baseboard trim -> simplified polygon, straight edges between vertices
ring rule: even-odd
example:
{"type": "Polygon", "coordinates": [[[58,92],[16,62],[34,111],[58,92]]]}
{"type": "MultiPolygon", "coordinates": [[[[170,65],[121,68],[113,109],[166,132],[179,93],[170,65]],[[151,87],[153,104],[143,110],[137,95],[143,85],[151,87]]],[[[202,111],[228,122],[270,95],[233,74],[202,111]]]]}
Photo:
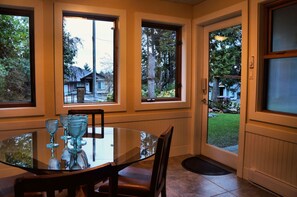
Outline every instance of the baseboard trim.
{"type": "Polygon", "coordinates": [[[297,193],[297,187],[284,182],[276,178],[259,171],[256,169],[246,169],[247,175],[247,179],[252,182],[276,193],[282,196],[291,197],[296,197],[297,193]]]}
{"type": "Polygon", "coordinates": [[[191,145],[185,145],[183,146],[171,146],[170,155],[170,157],[178,156],[183,155],[189,154],[190,146],[191,145]]]}

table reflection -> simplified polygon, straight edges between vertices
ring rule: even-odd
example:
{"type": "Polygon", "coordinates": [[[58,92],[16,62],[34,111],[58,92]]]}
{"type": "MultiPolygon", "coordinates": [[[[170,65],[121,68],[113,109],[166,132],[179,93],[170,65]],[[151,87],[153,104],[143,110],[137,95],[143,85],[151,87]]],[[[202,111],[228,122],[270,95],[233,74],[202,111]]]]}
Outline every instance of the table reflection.
{"type": "Polygon", "coordinates": [[[48,169],[51,170],[60,170],[61,167],[60,162],[57,157],[56,157],[54,153],[55,153],[55,149],[54,148],[50,148],[51,154],[51,156],[48,163],[48,169]]]}

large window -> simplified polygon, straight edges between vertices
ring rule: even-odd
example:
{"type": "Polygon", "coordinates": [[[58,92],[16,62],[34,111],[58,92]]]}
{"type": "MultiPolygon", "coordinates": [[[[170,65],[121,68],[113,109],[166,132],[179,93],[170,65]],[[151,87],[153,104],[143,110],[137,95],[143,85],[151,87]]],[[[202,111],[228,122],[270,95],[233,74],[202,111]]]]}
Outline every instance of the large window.
{"type": "Polygon", "coordinates": [[[142,101],[147,101],[149,102],[156,101],[181,100],[181,44],[182,46],[181,37],[181,26],[169,25],[147,22],[143,21],[142,24],[142,70],[142,85],[141,89],[142,95],[142,101]]]}
{"type": "Polygon", "coordinates": [[[179,108],[186,108],[190,107],[191,72],[191,20],[187,19],[139,12],[140,13],[135,13],[135,44],[134,48],[135,54],[135,67],[134,74],[135,79],[134,88],[134,106],[136,110],[155,110],[179,108]]]}
{"type": "Polygon", "coordinates": [[[116,18],[112,17],[105,17],[82,14],[74,14],[71,12],[63,12],[63,52],[64,74],[64,104],[77,103],[116,102],[116,86],[115,79],[116,73],[115,64],[116,66],[115,52],[116,18]]]}
{"type": "Polygon", "coordinates": [[[121,111],[126,110],[126,57],[128,52],[126,46],[126,10],[113,9],[96,6],[90,6],[56,2],[54,5],[54,27],[55,35],[54,39],[55,53],[55,90],[56,114],[66,113],[70,109],[83,109],[100,108],[106,111],[121,111]]]}
{"type": "Polygon", "coordinates": [[[20,107],[27,106],[29,107],[36,106],[36,102],[34,72],[35,65],[34,60],[34,13],[33,9],[31,10],[3,8],[0,7],[0,108],[20,107]]]}
{"type": "Polygon", "coordinates": [[[263,5],[264,17],[263,41],[265,40],[263,52],[263,62],[264,67],[263,71],[264,75],[264,82],[262,85],[264,91],[259,92],[262,98],[262,110],[266,110],[278,113],[297,114],[297,35],[297,1],[274,1],[274,2],[263,5]]]}

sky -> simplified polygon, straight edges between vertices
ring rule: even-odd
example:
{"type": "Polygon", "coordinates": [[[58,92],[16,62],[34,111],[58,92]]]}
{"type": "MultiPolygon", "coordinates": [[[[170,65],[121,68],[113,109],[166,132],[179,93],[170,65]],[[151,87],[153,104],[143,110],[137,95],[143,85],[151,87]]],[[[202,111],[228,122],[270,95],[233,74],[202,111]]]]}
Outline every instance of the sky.
{"type": "MultiPolygon", "coordinates": [[[[92,70],[93,66],[92,53],[92,20],[87,19],[79,17],[64,17],[66,25],[65,27],[67,31],[71,34],[71,37],[77,37],[81,39],[82,45],[78,45],[78,53],[74,60],[76,66],[83,68],[86,62],[92,70]]],[[[105,71],[113,69],[109,66],[102,64],[102,59],[108,59],[108,62],[112,63],[113,57],[113,36],[114,22],[106,21],[96,21],[96,65],[96,69],[97,73],[103,70],[105,71]]]]}

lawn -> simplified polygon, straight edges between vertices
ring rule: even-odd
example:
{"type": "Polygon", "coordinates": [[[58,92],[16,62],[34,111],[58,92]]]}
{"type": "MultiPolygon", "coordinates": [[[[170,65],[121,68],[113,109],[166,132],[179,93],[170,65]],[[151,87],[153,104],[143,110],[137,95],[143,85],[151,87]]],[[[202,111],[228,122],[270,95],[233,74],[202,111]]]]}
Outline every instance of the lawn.
{"type": "Polygon", "coordinates": [[[222,148],[230,146],[236,145],[238,144],[238,140],[239,124],[240,116],[239,114],[219,113],[215,113],[215,116],[208,119],[208,143],[216,146],[222,148]]]}

